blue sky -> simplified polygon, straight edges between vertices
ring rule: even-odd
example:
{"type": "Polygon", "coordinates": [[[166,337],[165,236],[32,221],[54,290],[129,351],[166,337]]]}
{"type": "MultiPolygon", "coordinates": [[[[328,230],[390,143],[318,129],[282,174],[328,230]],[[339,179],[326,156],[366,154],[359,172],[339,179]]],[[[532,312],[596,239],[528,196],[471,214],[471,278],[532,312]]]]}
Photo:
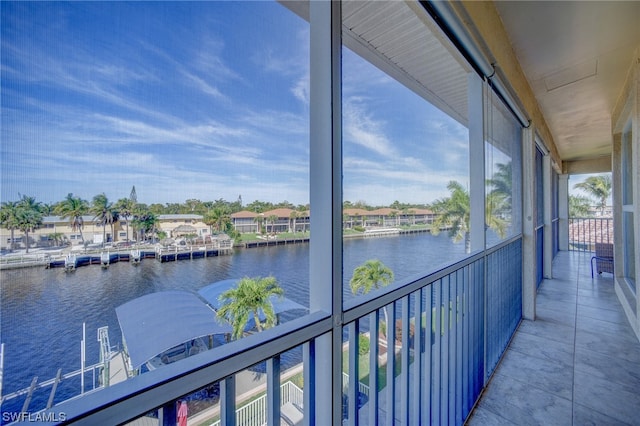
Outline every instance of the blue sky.
{"type": "MultiPolygon", "coordinates": [[[[127,196],[135,184],[140,203],[182,202],[190,198],[235,201],[240,194],[246,203],[256,200],[308,203],[309,133],[309,24],[275,2],[137,2],[15,2],[2,2],[2,89],[1,201],[16,200],[21,193],[48,203],[61,200],[70,192],[87,199],[103,192],[113,201],[127,196]]],[[[422,203],[446,195],[445,185],[451,178],[466,182],[468,162],[466,129],[349,51],[345,51],[343,73],[344,199],[385,205],[394,201],[422,203]]]]}

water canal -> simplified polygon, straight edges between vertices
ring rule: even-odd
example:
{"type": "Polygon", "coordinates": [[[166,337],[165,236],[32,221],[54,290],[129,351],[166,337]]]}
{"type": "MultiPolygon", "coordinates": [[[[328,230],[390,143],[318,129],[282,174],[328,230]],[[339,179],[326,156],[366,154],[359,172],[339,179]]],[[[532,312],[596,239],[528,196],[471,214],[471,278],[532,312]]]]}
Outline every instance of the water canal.
{"type": "MultiPolygon", "coordinates": [[[[82,325],[86,322],[87,338],[86,347],[87,365],[99,362],[99,349],[96,333],[98,327],[108,326],[112,346],[120,344],[121,338],[115,308],[128,301],[147,294],[167,290],[196,291],[213,282],[230,278],[273,275],[284,289],[287,297],[308,307],[309,244],[295,244],[251,249],[238,249],[231,255],[211,258],[162,263],[152,259],[144,259],[138,267],[128,263],[116,263],[105,269],[97,265],[82,267],[70,273],[61,269],[32,268],[0,271],[0,339],[5,345],[4,373],[2,391],[6,394],[28,386],[35,375],[41,380],[53,378],[60,367],[64,373],[80,368],[81,354],[82,325]]],[[[444,233],[437,236],[423,234],[346,240],[344,244],[344,268],[345,298],[352,297],[348,285],[352,270],[367,259],[378,258],[393,270],[397,280],[430,271],[464,256],[464,243],[454,244],[444,233]]],[[[57,392],[56,403],[78,390],[61,386],[57,392]]],[[[2,410],[19,410],[20,406],[14,407],[3,405],[2,410]]]]}

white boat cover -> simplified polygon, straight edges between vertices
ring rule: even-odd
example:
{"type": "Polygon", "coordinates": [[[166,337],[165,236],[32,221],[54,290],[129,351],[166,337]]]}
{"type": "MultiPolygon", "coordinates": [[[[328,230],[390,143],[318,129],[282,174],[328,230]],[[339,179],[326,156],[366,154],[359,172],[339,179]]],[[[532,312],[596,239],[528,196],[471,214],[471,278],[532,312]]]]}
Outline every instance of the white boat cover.
{"type": "Polygon", "coordinates": [[[195,294],[184,291],[163,291],[142,296],[117,307],[116,312],[121,330],[133,368],[138,368],[150,359],[167,350],[196,338],[218,334],[230,333],[232,329],[230,325],[218,323],[215,312],[195,294]]]}
{"type": "MultiPolygon", "coordinates": [[[[210,284],[197,291],[216,311],[220,308],[222,304],[218,297],[226,291],[236,286],[240,279],[227,279],[210,284]]],[[[306,307],[284,297],[279,297],[274,295],[270,297],[273,307],[275,315],[290,310],[306,310],[306,307]]],[[[261,310],[260,315],[262,321],[264,318],[264,314],[261,310]]]]}

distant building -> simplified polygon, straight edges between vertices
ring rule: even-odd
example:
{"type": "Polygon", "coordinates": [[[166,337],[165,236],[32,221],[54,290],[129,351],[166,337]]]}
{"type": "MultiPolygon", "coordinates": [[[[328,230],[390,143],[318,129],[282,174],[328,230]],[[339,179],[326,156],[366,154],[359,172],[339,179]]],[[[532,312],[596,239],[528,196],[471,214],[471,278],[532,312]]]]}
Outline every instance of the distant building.
{"type": "MultiPolygon", "coordinates": [[[[84,227],[80,230],[73,230],[70,224],[70,219],[57,216],[44,216],[42,226],[33,232],[29,233],[30,247],[48,247],[56,243],[52,237],[53,234],[59,234],[59,240],[66,244],[76,245],[81,244],[83,240],[88,243],[102,243],[104,238],[104,243],[110,243],[127,240],[127,220],[121,219],[113,224],[113,233],[111,225],[107,225],[105,230],[101,224],[96,221],[94,216],[87,215],[83,217],[84,227]]],[[[166,233],[169,237],[189,235],[194,235],[204,239],[210,234],[209,227],[204,223],[202,215],[188,214],[170,214],[168,215],[159,215],[157,229],[166,233]],[[191,232],[184,233],[185,228],[180,232],[180,226],[189,226],[191,232]]],[[[11,231],[0,227],[0,247],[4,249],[11,246],[11,231]]],[[[19,248],[25,248],[24,233],[17,230],[14,233],[14,247],[19,248]]],[[[135,241],[134,228],[129,220],[129,240],[135,241]]]]}
{"type": "Polygon", "coordinates": [[[350,229],[356,226],[365,227],[382,227],[397,226],[424,225],[431,224],[435,218],[435,214],[431,210],[425,209],[414,209],[400,210],[388,208],[383,208],[375,210],[368,210],[357,208],[349,208],[343,210],[343,224],[346,229],[350,229]]]}
{"type": "Polygon", "coordinates": [[[292,209],[284,208],[280,208],[260,213],[257,213],[244,210],[231,215],[232,222],[234,227],[238,232],[245,233],[259,233],[263,230],[268,233],[293,232],[301,232],[309,230],[310,219],[310,215],[309,211],[300,212],[292,209]],[[274,218],[273,223],[270,218],[274,218]]]}

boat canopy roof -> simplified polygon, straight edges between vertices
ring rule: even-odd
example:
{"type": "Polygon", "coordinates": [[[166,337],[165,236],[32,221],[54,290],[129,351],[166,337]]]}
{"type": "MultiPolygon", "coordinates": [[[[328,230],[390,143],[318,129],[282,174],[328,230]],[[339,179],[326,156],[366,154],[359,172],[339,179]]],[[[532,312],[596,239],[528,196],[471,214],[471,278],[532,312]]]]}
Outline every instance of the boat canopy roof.
{"type": "Polygon", "coordinates": [[[142,296],[117,307],[116,312],[122,333],[133,368],[138,368],[146,362],[161,353],[178,345],[200,337],[218,334],[229,333],[233,330],[230,325],[217,322],[215,312],[202,301],[197,295],[184,291],[163,291],[142,296]]]}
{"type": "MultiPolygon", "coordinates": [[[[240,279],[227,279],[210,284],[199,290],[198,293],[217,311],[222,305],[219,296],[226,291],[236,286],[240,279]]],[[[299,309],[306,310],[307,308],[287,298],[274,295],[270,297],[272,303],[275,315],[286,311],[299,309]]],[[[264,319],[264,313],[260,312],[261,321],[264,319]]]]}

